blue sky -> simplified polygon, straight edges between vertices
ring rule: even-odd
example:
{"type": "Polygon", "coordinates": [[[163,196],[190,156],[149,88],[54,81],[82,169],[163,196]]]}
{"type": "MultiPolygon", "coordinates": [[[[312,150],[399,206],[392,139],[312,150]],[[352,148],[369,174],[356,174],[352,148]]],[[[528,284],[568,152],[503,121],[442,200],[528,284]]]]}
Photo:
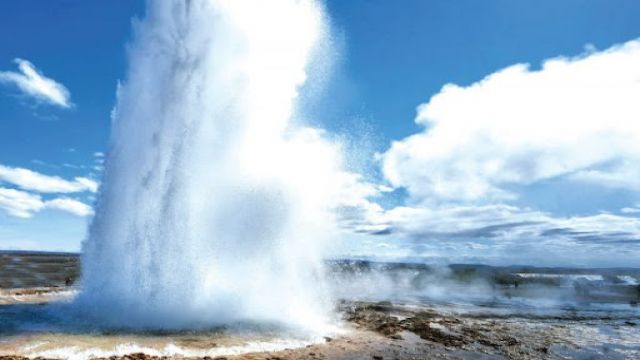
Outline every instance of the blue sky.
{"type": "MultiPolygon", "coordinates": [[[[567,56],[566,66],[595,89],[601,89],[602,79],[588,77],[599,70],[582,70],[581,60],[595,59],[593,68],[606,72],[616,53],[635,56],[633,45],[597,61],[604,50],[640,38],[640,4],[636,1],[432,1],[330,0],[325,4],[332,23],[337,61],[331,83],[312,109],[315,124],[364,146],[358,159],[366,185],[382,185],[394,191],[369,192],[354,209],[344,251],[350,254],[410,257],[445,257],[453,253],[458,261],[535,262],[542,255],[551,263],[611,265],[616,257],[626,265],[638,265],[640,188],[632,180],[637,147],[615,147],[627,140],[619,136],[593,146],[614,149],[585,159],[574,152],[592,153],[566,140],[545,132],[524,148],[506,143],[520,133],[503,135],[506,123],[491,119],[528,117],[508,107],[487,109],[478,104],[478,98],[491,105],[500,82],[480,81],[516,64],[530,63],[529,70],[507,72],[502,78],[515,78],[532,87],[565,88],[580,87],[554,72],[553,80],[536,80],[536,70],[546,79],[552,78],[542,67],[544,60],[567,56]],[[468,138],[452,140],[438,134],[448,132],[453,123],[468,132],[468,138]],[[504,176],[452,164],[495,164],[504,176]],[[437,158],[428,156],[435,143],[454,149],[437,158]],[[445,94],[442,90],[446,84],[457,84],[459,92],[445,94]],[[459,114],[455,104],[464,104],[475,112],[459,114]],[[462,189],[449,193],[440,190],[438,181],[444,181],[450,189],[462,189]],[[505,260],[506,253],[524,253],[521,258],[505,260]],[[422,120],[416,109],[422,104],[427,109],[422,120]],[[488,144],[478,140],[490,133],[488,144]],[[494,117],[479,117],[485,111],[494,117]],[[546,256],[550,248],[556,256],[546,256]]],[[[0,249],[78,250],[91,212],[81,205],[92,205],[100,178],[103,155],[107,150],[110,112],[114,105],[116,83],[125,76],[132,17],[143,14],[144,1],[89,2],[68,0],[55,2],[24,0],[0,3],[0,72],[19,74],[17,59],[27,60],[40,74],[66,89],[69,95],[61,104],[20,88],[13,81],[0,81],[0,167],[0,188],[7,189],[0,196],[0,249]],[[34,185],[34,173],[47,176],[34,185]]],[[[538,107],[557,108],[573,117],[565,126],[585,130],[580,117],[603,110],[584,102],[593,94],[577,92],[569,96],[586,109],[571,114],[572,102],[534,104],[544,93],[512,90],[505,98],[542,117],[554,118],[554,111],[535,113],[538,107]]],[[[634,134],[640,124],[622,118],[620,126],[610,129],[595,120],[591,130],[576,138],[578,143],[606,137],[609,131],[634,134]]],[[[621,84],[614,84],[619,99],[636,89],[621,76],[621,84]]],[[[554,120],[534,128],[559,132],[554,120]]],[[[623,108],[627,103],[611,104],[623,108]]]]}

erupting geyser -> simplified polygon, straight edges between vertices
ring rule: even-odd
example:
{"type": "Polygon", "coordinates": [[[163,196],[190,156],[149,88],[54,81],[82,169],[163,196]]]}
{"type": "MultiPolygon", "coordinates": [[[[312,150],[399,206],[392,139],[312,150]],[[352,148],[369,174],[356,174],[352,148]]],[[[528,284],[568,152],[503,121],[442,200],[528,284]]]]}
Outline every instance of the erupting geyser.
{"type": "Polygon", "coordinates": [[[339,154],[334,145],[323,140],[319,132],[291,122],[298,117],[295,104],[307,75],[310,59],[317,54],[327,31],[322,6],[313,0],[149,0],[145,19],[135,25],[135,38],[130,50],[130,68],[126,81],[119,87],[117,105],[113,113],[112,138],[96,214],[84,245],[82,289],[76,304],[102,321],[115,326],[178,328],[206,326],[235,321],[275,321],[294,325],[315,326],[323,320],[328,303],[323,298],[321,251],[334,226],[328,207],[334,194],[339,154]]]}

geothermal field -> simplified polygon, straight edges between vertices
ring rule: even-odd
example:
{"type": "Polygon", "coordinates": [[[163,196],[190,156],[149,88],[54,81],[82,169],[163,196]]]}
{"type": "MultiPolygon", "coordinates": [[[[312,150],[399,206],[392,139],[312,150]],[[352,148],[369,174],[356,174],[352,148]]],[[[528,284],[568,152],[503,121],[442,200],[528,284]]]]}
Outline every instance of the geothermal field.
{"type": "Polygon", "coordinates": [[[206,325],[199,323],[181,328],[151,327],[135,318],[114,325],[97,322],[74,309],[75,299],[81,289],[74,284],[79,268],[79,257],[69,254],[4,253],[0,264],[3,276],[0,294],[0,356],[7,359],[37,358],[68,359],[106,358],[115,359],[188,358],[241,359],[497,359],[632,359],[640,356],[639,270],[626,269],[587,269],[477,266],[471,265],[431,266],[412,263],[378,263],[361,260],[338,260],[327,263],[329,291],[334,302],[326,324],[310,323],[293,326],[275,321],[249,320],[206,325]]]}
{"type": "MultiPolygon", "coordinates": [[[[592,44],[577,58],[558,58],[529,73],[528,65],[517,65],[468,88],[447,84],[431,106],[418,106],[416,124],[433,133],[413,135],[370,157],[379,169],[370,171],[380,184],[366,182],[366,167],[357,167],[358,141],[320,129],[313,100],[330,81],[332,68],[342,55],[348,36],[335,29],[325,3],[314,0],[148,0],[143,15],[132,22],[131,38],[126,48],[127,72],[118,85],[107,150],[94,154],[100,173],[94,178],[74,177],[73,182],[0,166],[0,185],[16,188],[0,188],[0,206],[10,225],[58,210],[89,219],[79,252],[0,251],[0,360],[45,359],[504,359],[640,359],[640,267],[637,261],[640,203],[587,216],[583,212],[551,214],[566,199],[603,204],[590,186],[583,191],[565,184],[550,195],[539,195],[560,181],[611,182],[607,190],[618,206],[637,192],[638,131],[626,129],[625,114],[638,106],[618,106],[611,113],[597,112],[598,121],[585,121],[584,130],[563,131],[552,118],[535,113],[535,127],[512,126],[513,113],[498,131],[483,131],[477,123],[499,124],[499,108],[518,109],[524,104],[506,100],[469,124],[438,120],[448,107],[448,96],[482,92],[496,81],[512,87],[510,75],[524,73],[510,91],[489,92],[504,97],[523,87],[535,71],[558,71],[578,64],[576,72],[560,79],[590,85],[582,70],[606,68],[599,60],[640,53],[640,43],[631,42],[600,53],[592,44]],[[337,250],[346,243],[369,247],[368,254],[337,250]],[[545,125],[553,130],[552,143],[538,137],[545,125]],[[534,211],[525,201],[537,204],[549,199],[548,210],[534,211]],[[534,184],[536,188],[520,198],[515,192],[534,184]],[[615,140],[598,144],[600,130],[615,140]],[[447,158],[449,153],[470,157],[456,162],[447,158]],[[377,196],[392,198],[379,204],[369,200],[377,196]],[[604,132],[604,121],[619,127],[604,132]],[[572,150],[584,144],[596,144],[583,151],[572,150]],[[524,128],[522,138],[511,134],[524,128]],[[438,145],[423,147],[422,140],[438,145]],[[501,159],[508,150],[516,155],[501,159]]],[[[68,111],[83,111],[82,95],[73,103],[64,98],[69,96],[25,60],[15,59],[24,75],[0,71],[0,84],[12,82],[25,92],[40,91],[68,111]]],[[[638,81],[618,87],[611,84],[637,75],[605,76],[606,89],[632,89],[633,95],[615,97],[636,102],[638,81]]],[[[454,105],[455,115],[469,107],[495,104],[487,97],[454,105]]],[[[324,108],[329,115],[333,105],[359,99],[336,94],[324,108]]],[[[580,109],[594,103],[592,92],[571,103],[580,109]]],[[[540,89],[551,75],[533,81],[532,89],[540,89]]],[[[522,99],[546,99],[543,92],[523,95],[522,99]]],[[[590,111],[576,115],[558,110],[568,118],[584,118],[590,111]]],[[[86,169],[66,163],[54,169],[86,169]]],[[[478,65],[490,57],[465,58],[478,65]]],[[[580,86],[554,84],[550,88],[572,89],[580,86]]],[[[8,243],[0,227],[0,244],[8,243]]],[[[23,228],[48,232],[50,227],[23,228]]]]}

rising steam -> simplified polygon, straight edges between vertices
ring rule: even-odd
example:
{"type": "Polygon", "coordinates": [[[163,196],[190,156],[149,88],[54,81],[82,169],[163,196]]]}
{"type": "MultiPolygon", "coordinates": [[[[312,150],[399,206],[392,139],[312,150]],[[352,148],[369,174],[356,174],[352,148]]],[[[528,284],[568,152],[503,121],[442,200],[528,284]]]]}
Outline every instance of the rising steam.
{"type": "Polygon", "coordinates": [[[332,234],[334,221],[328,210],[329,200],[335,195],[339,158],[338,148],[323,139],[320,132],[292,123],[301,88],[308,76],[308,65],[328,34],[322,6],[312,0],[166,0],[149,2],[145,19],[135,25],[135,38],[130,50],[130,67],[127,80],[120,86],[113,121],[111,145],[96,215],[84,246],[82,289],[77,304],[101,320],[113,325],[173,328],[204,326],[240,321],[271,321],[315,327],[324,320],[328,302],[323,299],[322,250],[332,234]]]}

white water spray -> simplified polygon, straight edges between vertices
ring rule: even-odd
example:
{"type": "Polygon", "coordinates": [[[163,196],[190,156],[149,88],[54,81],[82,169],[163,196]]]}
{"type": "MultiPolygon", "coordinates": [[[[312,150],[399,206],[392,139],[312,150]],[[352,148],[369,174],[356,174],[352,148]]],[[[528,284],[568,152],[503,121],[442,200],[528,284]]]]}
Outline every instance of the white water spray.
{"type": "Polygon", "coordinates": [[[117,105],[113,115],[112,141],[96,214],[83,249],[82,291],[76,303],[101,320],[116,326],[177,328],[206,326],[237,321],[270,321],[313,327],[322,323],[327,308],[322,283],[322,251],[335,223],[328,209],[330,199],[335,195],[339,153],[335,146],[323,140],[319,132],[291,123],[300,89],[307,77],[308,64],[327,32],[322,7],[313,0],[161,0],[148,2],[146,18],[135,26],[135,39],[130,51],[130,68],[127,81],[119,88],[117,105]]]}

